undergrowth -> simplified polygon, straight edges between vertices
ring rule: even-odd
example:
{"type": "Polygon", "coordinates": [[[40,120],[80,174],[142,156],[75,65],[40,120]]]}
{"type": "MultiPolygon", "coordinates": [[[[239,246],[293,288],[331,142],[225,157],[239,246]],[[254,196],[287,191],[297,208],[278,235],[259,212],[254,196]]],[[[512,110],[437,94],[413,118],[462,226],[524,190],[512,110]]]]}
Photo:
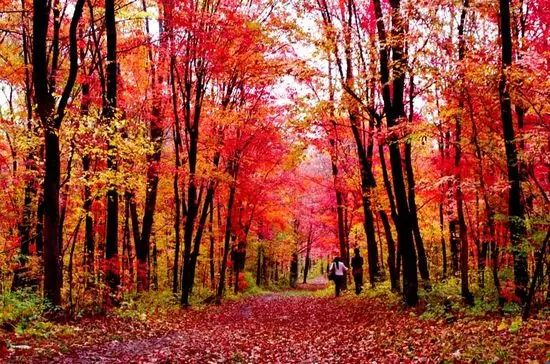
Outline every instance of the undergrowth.
{"type": "Polygon", "coordinates": [[[46,313],[52,309],[48,302],[35,293],[29,290],[19,290],[14,292],[5,292],[0,295],[0,327],[6,332],[13,332],[19,335],[25,334],[34,337],[47,338],[53,335],[61,335],[68,334],[72,331],[70,327],[46,320],[46,313]]]}

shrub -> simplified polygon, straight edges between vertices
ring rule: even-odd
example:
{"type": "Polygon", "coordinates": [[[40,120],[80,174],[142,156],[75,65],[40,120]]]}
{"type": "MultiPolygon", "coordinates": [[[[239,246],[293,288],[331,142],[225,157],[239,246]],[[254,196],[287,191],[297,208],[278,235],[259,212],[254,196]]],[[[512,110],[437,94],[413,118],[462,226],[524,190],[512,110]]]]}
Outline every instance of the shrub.
{"type": "Polygon", "coordinates": [[[21,333],[32,324],[41,319],[44,312],[47,308],[47,305],[41,297],[32,292],[24,290],[20,290],[15,292],[7,292],[0,295],[0,326],[4,329],[21,333]]]}

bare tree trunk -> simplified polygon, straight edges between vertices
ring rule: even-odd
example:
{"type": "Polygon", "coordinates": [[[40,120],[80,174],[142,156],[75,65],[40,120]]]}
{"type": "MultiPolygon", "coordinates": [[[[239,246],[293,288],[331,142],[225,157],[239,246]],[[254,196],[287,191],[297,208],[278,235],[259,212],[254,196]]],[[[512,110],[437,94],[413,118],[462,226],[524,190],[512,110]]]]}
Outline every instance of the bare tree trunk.
{"type": "Polygon", "coordinates": [[[529,281],[529,275],[527,267],[527,254],[522,246],[526,235],[526,228],[524,218],[524,205],[521,199],[522,192],[518,156],[512,114],[510,91],[511,86],[508,81],[506,73],[512,64],[512,45],[510,19],[510,0],[500,0],[500,33],[502,53],[502,67],[499,85],[499,90],[501,114],[503,129],[503,137],[505,144],[505,149],[507,164],[508,184],[510,188],[509,193],[509,224],[510,238],[514,263],[514,279],[516,286],[516,294],[524,303],[526,299],[526,288],[529,281]]]}
{"type": "MultiPolygon", "coordinates": [[[[392,44],[388,47],[380,0],[374,0],[374,7],[377,19],[377,26],[379,42],[380,64],[380,79],[382,87],[382,96],[388,127],[392,128],[398,125],[405,114],[403,101],[404,87],[404,71],[405,67],[403,55],[405,34],[403,20],[400,13],[400,0],[390,0],[391,10],[391,28],[392,44]],[[392,83],[393,95],[390,89],[390,79],[389,52],[390,48],[392,52],[392,61],[393,79],[392,83]]],[[[418,300],[418,289],[417,260],[407,195],[405,185],[398,136],[391,132],[389,139],[390,162],[397,210],[397,231],[399,250],[403,267],[403,296],[407,305],[414,306],[418,300]]]]}
{"type": "Polygon", "coordinates": [[[522,318],[524,321],[527,320],[530,314],[531,306],[535,291],[540,280],[541,284],[544,277],[543,278],[543,273],[544,263],[547,251],[547,245],[550,238],[550,230],[548,230],[541,247],[540,251],[538,251],[536,255],[536,259],[535,270],[531,281],[527,295],[522,312],[522,318]]]}
{"type": "MultiPolygon", "coordinates": [[[[418,257],[418,266],[419,272],[424,284],[425,288],[429,290],[431,286],[427,259],[423,241],[420,230],[417,211],[415,192],[415,184],[413,167],[412,162],[412,148],[411,143],[408,139],[405,143],[405,158],[404,158],[408,191],[408,199],[414,239],[418,257]]],[[[413,119],[414,95],[414,77],[411,73],[409,81],[409,115],[408,122],[412,124],[413,119]]]]}
{"type": "MultiPolygon", "coordinates": [[[[105,0],[105,27],[107,39],[106,92],[103,108],[103,115],[106,120],[111,123],[111,133],[116,133],[116,129],[115,125],[117,102],[117,79],[118,67],[116,54],[117,42],[117,35],[115,17],[115,0],[105,0]]],[[[118,254],[118,229],[119,195],[116,185],[111,184],[108,189],[107,196],[106,237],[105,250],[106,266],[105,279],[110,291],[110,300],[116,304],[116,296],[120,282],[120,264],[118,254]]],[[[117,169],[116,146],[109,140],[107,160],[107,168],[112,173],[116,173],[117,169]]]]}
{"type": "Polygon", "coordinates": [[[312,233],[313,233],[312,229],[312,225],[310,225],[308,236],[306,244],[306,252],[304,270],[303,283],[306,284],[307,282],[307,278],[309,271],[311,268],[311,260],[310,255],[311,251],[312,239],[312,233]]]}
{"type": "Polygon", "coordinates": [[[57,110],[55,110],[56,101],[48,84],[47,34],[50,12],[49,2],[44,0],[34,0],[33,7],[33,53],[32,57],[33,71],[33,80],[37,113],[41,121],[44,133],[45,157],[44,162],[45,168],[44,187],[44,290],[46,298],[54,305],[59,305],[61,301],[62,272],[61,267],[61,253],[59,245],[59,197],[60,175],[60,152],[58,132],[65,114],[65,110],[76,79],[78,66],[77,29],[85,0],[77,0],[71,21],[69,32],[69,51],[70,65],[68,77],[57,106],[57,110]]]}
{"type": "Polygon", "coordinates": [[[388,249],[388,255],[387,262],[390,275],[390,279],[391,287],[392,291],[398,292],[400,290],[399,283],[399,274],[397,269],[397,265],[395,249],[395,242],[393,238],[390,225],[386,213],[380,209],[379,213],[385,232],[388,249]]]}
{"type": "Polygon", "coordinates": [[[218,287],[216,297],[216,302],[220,303],[224,292],[225,282],[225,278],[227,263],[227,259],[229,254],[230,246],[231,231],[232,217],[232,212],[234,201],[236,189],[237,168],[235,160],[230,160],[228,169],[232,179],[229,191],[228,204],[227,202],[226,222],[224,238],[224,247],[222,261],[220,271],[220,275],[218,287]]]}

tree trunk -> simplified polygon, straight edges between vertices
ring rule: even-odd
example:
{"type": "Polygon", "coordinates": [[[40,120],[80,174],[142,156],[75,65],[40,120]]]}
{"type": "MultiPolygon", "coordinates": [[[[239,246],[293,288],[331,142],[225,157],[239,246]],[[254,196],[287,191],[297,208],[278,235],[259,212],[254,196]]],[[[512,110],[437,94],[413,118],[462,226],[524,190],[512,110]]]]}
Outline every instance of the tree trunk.
{"type": "Polygon", "coordinates": [[[215,253],[214,248],[215,250],[215,238],[213,230],[214,203],[215,202],[211,201],[210,206],[208,230],[209,228],[209,240],[210,244],[209,249],[209,267],[210,281],[212,289],[215,289],[215,262],[214,257],[215,253]]]}
{"type": "Polygon", "coordinates": [[[61,299],[62,273],[61,268],[61,251],[59,245],[59,193],[60,171],[60,162],[59,141],[57,133],[53,130],[50,125],[45,125],[45,166],[44,189],[44,268],[45,272],[44,283],[44,290],[46,298],[54,305],[61,305],[61,299]]]}
{"type": "MultiPolygon", "coordinates": [[[[374,215],[372,212],[372,190],[375,186],[375,182],[372,170],[372,122],[369,126],[370,136],[366,142],[370,147],[365,148],[365,143],[359,130],[360,126],[359,112],[355,101],[348,94],[348,111],[351,128],[355,143],[360,166],[362,201],[364,216],[363,221],[366,237],[368,250],[367,255],[369,266],[369,279],[372,287],[379,277],[378,252],[376,241],[374,222],[374,215]]],[[[344,39],[345,43],[345,52],[346,70],[345,83],[348,90],[354,90],[354,81],[351,42],[351,34],[353,27],[352,21],[354,12],[352,0],[346,3],[348,13],[344,39]]],[[[346,248],[346,255],[342,257],[343,261],[349,266],[349,252],[346,248]]]]}
{"type": "MultiPolygon", "coordinates": [[[[92,197],[91,188],[89,184],[90,178],[90,166],[91,158],[89,153],[86,153],[82,158],[82,167],[85,181],[83,202],[83,208],[85,215],[85,243],[86,277],[86,288],[88,289],[93,287],[95,282],[95,252],[94,229],[94,223],[91,209],[92,205],[92,197]]],[[[87,82],[82,85],[82,91],[81,114],[85,119],[89,113],[90,97],[89,92],[90,88],[87,82]]]]}
{"type": "MultiPolygon", "coordinates": [[[[467,304],[473,304],[473,297],[469,289],[468,273],[469,269],[469,264],[468,260],[469,254],[469,245],[467,229],[464,215],[463,206],[462,179],[461,167],[462,145],[462,123],[464,108],[464,99],[465,95],[462,90],[459,94],[458,106],[459,110],[459,114],[456,118],[455,123],[455,154],[454,158],[455,176],[455,180],[456,186],[455,195],[457,207],[457,216],[459,229],[460,245],[461,249],[460,254],[461,290],[462,296],[467,304]]],[[[465,49],[464,30],[467,13],[469,6],[469,0],[464,0],[458,29],[459,45],[458,50],[459,56],[458,58],[460,62],[463,61],[465,54],[465,49]]]]}
{"type": "Polygon", "coordinates": [[[232,212],[236,190],[236,181],[237,175],[236,162],[233,160],[229,160],[229,171],[232,179],[230,187],[226,213],[226,222],[224,238],[224,247],[222,261],[220,271],[220,275],[218,287],[216,295],[216,302],[221,304],[221,299],[223,295],[224,291],[225,283],[225,278],[227,263],[227,259],[229,254],[230,246],[231,231],[232,217],[232,212]]]}
{"type": "Polygon", "coordinates": [[[197,190],[195,177],[197,157],[198,130],[192,129],[189,135],[189,150],[188,154],[189,160],[189,177],[187,199],[187,211],[184,230],[184,243],[183,262],[182,287],[181,304],[184,306],[189,306],[189,297],[191,288],[190,284],[191,274],[191,253],[193,238],[194,226],[199,207],[196,200],[197,196],[197,190]]]}
{"type": "Polygon", "coordinates": [[[512,114],[511,102],[509,89],[511,86],[508,82],[506,73],[512,64],[512,45],[510,21],[510,0],[500,0],[500,33],[502,52],[502,67],[499,85],[499,89],[501,116],[503,128],[503,134],[507,164],[507,170],[509,190],[509,213],[508,222],[514,262],[514,279],[516,287],[516,294],[524,303],[526,298],[526,288],[529,281],[529,274],[527,268],[527,254],[522,246],[526,235],[526,228],[524,218],[524,207],[521,197],[522,193],[519,164],[512,114]]]}
{"type": "Polygon", "coordinates": [[[263,247],[262,245],[258,245],[257,253],[256,272],[256,286],[260,287],[262,284],[262,270],[261,272],[262,263],[263,247]]]}
{"type": "Polygon", "coordinates": [[[310,255],[311,251],[312,239],[312,227],[310,224],[310,227],[308,237],[306,244],[306,252],[304,270],[303,283],[306,284],[307,282],[307,278],[309,271],[311,267],[311,260],[310,255]]]}
{"type": "MultiPolygon", "coordinates": [[[[339,174],[338,167],[338,153],[336,141],[333,137],[329,137],[329,142],[331,149],[331,169],[336,198],[337,223],[339,248],[341,257],[345,262],[349,262],[349,254],[347,248],[344,216],[345,204],[344,197],[340,186],[338,174],[339,174]]],[[[333,129],[332,131],[335,135],[337,127],[335,117],[334,108],[335,102],[333,81],[332,72],[332,64],[330,60],[330,53],[329,56],[328,68],[329,76],[329,94],[331,125],[333,129]]]]}
{"type": "Polygon", "coordinates": [[[540,280],[541,284],[544,278],[543,273],[544,263],[547,251],[547,245],[550,238],[550,231],[549,229],[543,241],[540,251],[537,252],[536,257],[535,270],[531,281],[522,312],[522,318],[524,321],[528,319],[530,313],[532,301],[534,297],[536,288],[540,280]]]}
{"type": "MultiPolygon", "coordinates": [[[[111,123],[112,133],[116,133],[115,123],[117,103],[117,59],[116,55],[117,41],[117,35],[115,19],[115,0],[105,0],[105,27],[107,40],[106,77],[106,95],[104,99],[103,111],[103,115],[107,122],[111,123]]],[[[117,185],[110,184],[107,195],[106,237],[105,250],[106,266],[105,279],[110,291],[111,301],[116,302],[115,297],[118,291],[118,287],[120,283],[120,264],[118,254],[118,214],[119,206],[117,185]]],[[[107,169],[113,174],[117,172],[116,147],[111,139],[108,146],[107,169]]]]}
{"type": "MultiPolygon", "coordinates": [[[[413,234],[418,257],[418,269],[426,289],[430,289],[430,278],[426,254],[423,241],[420,230],[419,225],[416,202],[415,191],[415,184],[413,167],[412,162],[412,146],[410,140],[405,141],[405,158],[404,158],[408,191],[408,198],[413,234]]],[[[411,73],[410,77],[409,88],[409,117],[408,121],[411,125],[413,121],[414,93],[414,77],[411,73]]]]}
{"type": "Polygon", "coordinates": [[[397,265],[396,259],[395,248],[395,242],[393,238],[390,225],[386,213],[380,209],[379,213],[384,228],[388,249],[388,255],[387,262],[390,275],[390,279],[391,287],[392,291],[398,292],[400,290],[399,283],[399,276],[396,265],[397,265]]]}
{"type": "Polygon", "coordinates": [[[56,101],[48,84],[47,34],[49,22],[50,9],[48,1],[42,0],[33,0],[33,53],[32,57],[33,71],[33,81],[35,94],[36,110],[42,124],[44,135],[45,158],[44,162],[45,168],[44,183],[44,229],[43,233],[44,245],[44,289],[45,297],[54,305],[59,305],[61,301],[62,274],[61,267],[61,253],[59,245],[59,197],[60,175],[60,152],[58,132],[65,114],[65,110],[76,79],[78,66],[77,29],[85,0],[77,0],[69,28],[69,54],[70,62],[69,75],[59,101],[57,109],[54,115],[56,101]]]}
{"type": "Polygon", "coordinates": [[[439,202],[439,217],[440,235],[440,239],[442,259],[443,271],[442,273],[444,279],[445,277],[446,279],[448,270],[447,265],[448,265],[447,260],[447,251],[445,238],[444,231],[444,223],[443,204],[439,202]]]}
{"type": "MultiPolygon", "coordinates": [[[[400,13],[400,0],[390,0],[391,12],[392,59],[393,79],[392,83],[393,95],[390,89],[390,71],[388,55],[389,51],[386,38],[386,34],[380,0],[374,0],[374,6],[377,19],[377,25],[380,48],[380,79],[382,87],[382,95],[388,128],[392,129],[398,125],[405,114],[403,102],[404,86],[404,75],[403,71],[405,68],[403,56],[404,42],[404,35],[403,20],[400,13]]],[[[399,148],[399,137],[393,132],[388,137],[389,141],[390,163],[397,207],[397,232],[399,251],[401,257],[403,269],[403,294],[406,304],[410,306],[416,305],[418,298],[417,258],[415,249],[407,195],[404,180],[401,156],[399,148]]]]}

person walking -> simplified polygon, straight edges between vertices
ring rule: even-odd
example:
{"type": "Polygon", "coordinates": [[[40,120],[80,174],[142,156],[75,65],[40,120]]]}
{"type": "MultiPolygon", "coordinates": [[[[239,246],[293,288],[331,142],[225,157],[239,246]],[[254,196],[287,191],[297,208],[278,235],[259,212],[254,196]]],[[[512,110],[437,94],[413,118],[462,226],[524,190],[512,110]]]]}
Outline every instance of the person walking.
{"type": "Polygon", "coordinates": [[[329,274],[335,282],[335,297],[339,297],[345,281],[346,277],[346,272],[349,270],[341,260],[340,257],[335,257],[329,269],[329,274]]]}
{"type": "Polygon", "coordinates": [[[359,248],[354,248],[354,255],[351,260],[352,274],[354,279],[355,287],[355,292],[358,296],[361,292],[363,287],[363,264],[364,262],[363,257],[361,257],[359,248]]]}

